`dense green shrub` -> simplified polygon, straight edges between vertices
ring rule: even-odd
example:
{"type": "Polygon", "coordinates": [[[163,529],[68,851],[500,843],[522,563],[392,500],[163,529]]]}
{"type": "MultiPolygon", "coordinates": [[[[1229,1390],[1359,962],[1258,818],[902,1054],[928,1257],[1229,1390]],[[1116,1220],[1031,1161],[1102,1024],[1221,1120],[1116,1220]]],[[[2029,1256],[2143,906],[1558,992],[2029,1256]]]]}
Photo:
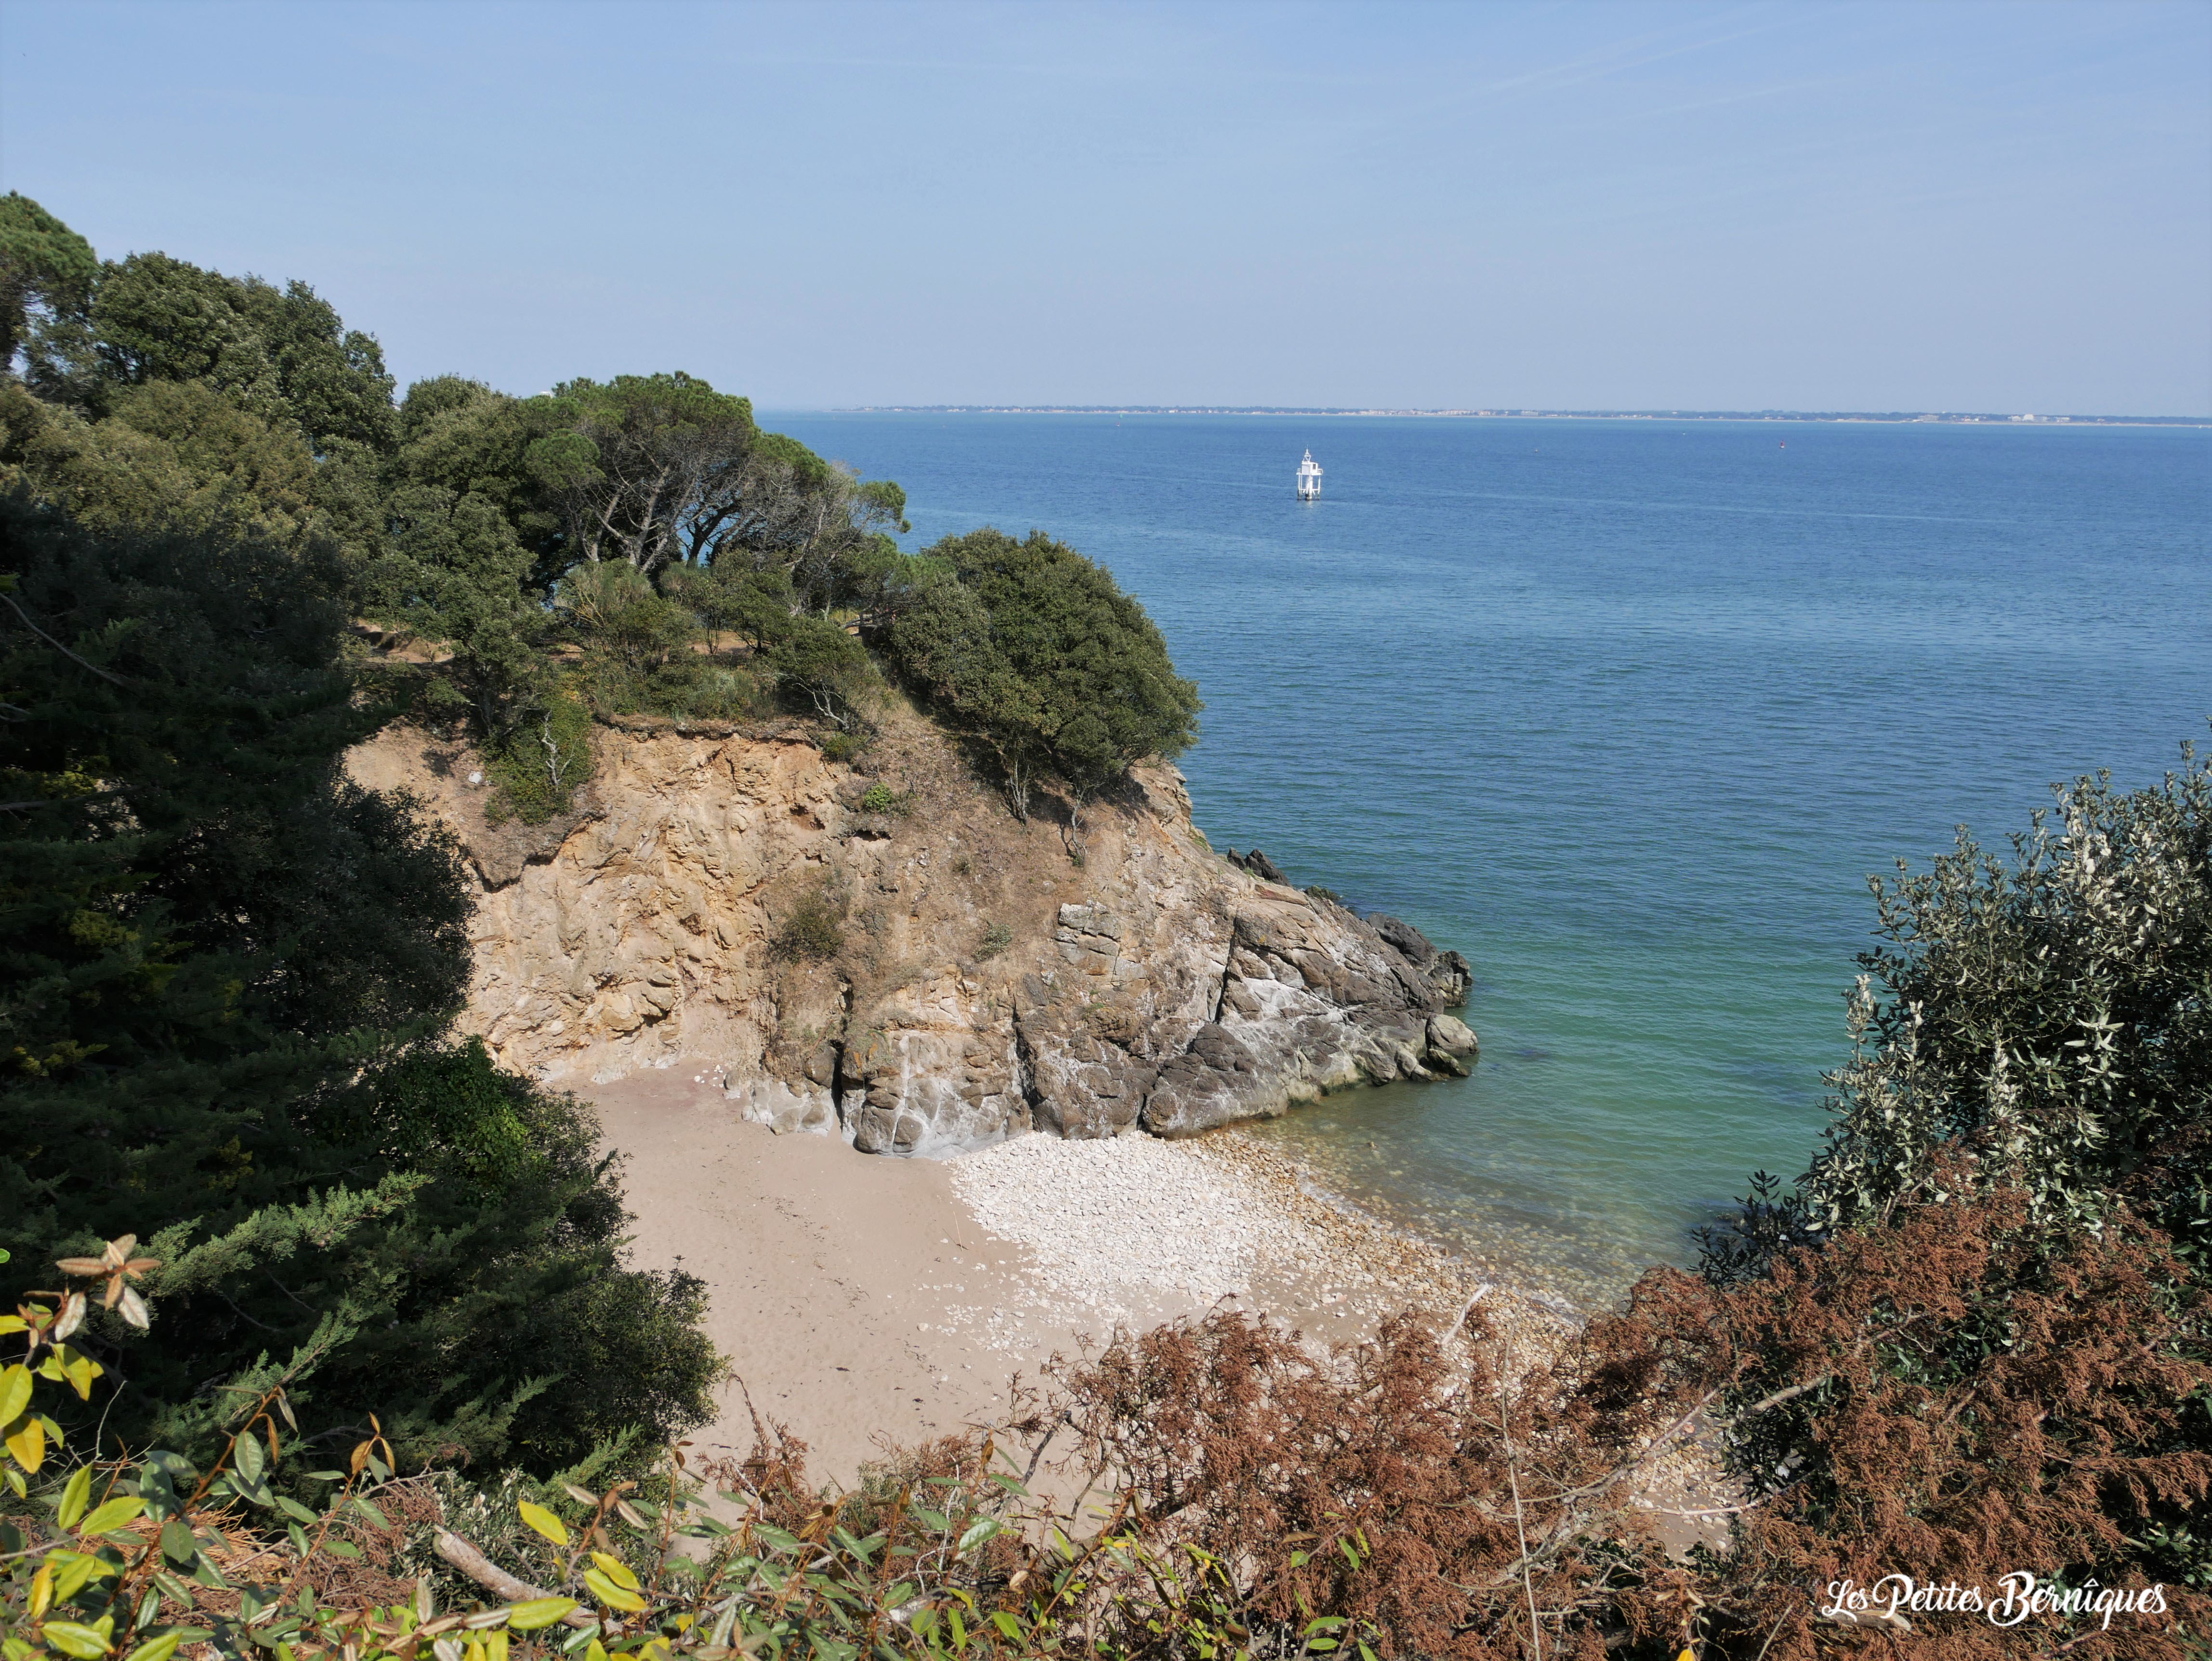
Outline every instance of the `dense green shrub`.
{"type": "Polygon", "coordinates": [[[808,615],[792,618],[789,632],[763,654],[790,707],[811,714],[847,733],[860,730],[876,700],[879,681],[865,645],[842,625],[808,615]]]}
{"type": "Polygon", "coordinates": [[[896,791],[885,782],[878,782],[871,785],[863,794],[860,805],[862,811],[871,813],[903,816],[913,811],[915,799],[914,793],[896,791]]]}
{"type": "Polygon", "coordinates": [[[1022,542],[988,528],[934,544],[927,556],[940,571],[923,574],[886,632],[890,649],[902,675],[951,719],[975,732],[997,755],[1016,813],[1025,818],[1030,791],[1040,776],[1056,775],[1072,792],[1079,809],[1140,760],[1176,756],[1194,740],[1200,703],[1194,684],[1176,676],[1158,629],[1103,569],[1037,531],[1022,542]]]}
{"type": "Polygon", "coordinates": [[[481,1050],[443,1042],[468,984],[468,896],[458,848],[409,803],[347,782],[338,758],[381,721],[336,667],[343,566],[246,539],[89,534],[15,494],[0,509],[0,799],[19,805],[0,818],[0,1244],[7,1294],[37,1283],[45,1265],[150,1214],[171,1219],[148,1293],[170,1316],[170,1340],[154,1353],[101,1317],[80,1342],[130,1377],[130,1389],[82,1409],[134,1444],[151,1435],[196,1458],[216,1434],[225,1393],[292,1360],[306,1423],[329,1433],[328,1412],[376,1412],[408,1456],[506,1460],[550,1469],[643,1424],[675,1431],[702,1416],[715,1361],[699,1334],[696,1284],[622,1270],[622,1198],[583,1109],[497,1073],[481,1050]],[[592,1357],[629,1342],[650,1343],[654,1366],[604,1363],[592,1357]]]}
{"type": "Polygon", "coordinates": [[[592,711],[580,697],[557,690],[534,705],[514,712],[512,721],[483,749],[487,772],[498,788],[487,811],[495,820],[511,814],[526,824],[538,824],[569,808],[575,789],[590,778],[594,767],[592,711]]]}
{"type": "Polygon", "coordinates": [[[2058,789],[2056,824],[2038,814],[2032,830],[2014,836],[2009,862],[1987,855],[1966,837],[1929,872],[1874,883],[1883,945],[1866,955],[1851,1009],[1852,1062],[1835,1077],[1836,1120],[1807,1186],[1813,1221],[1830,1226],[1877,1214],[1899,1194],[1924,1181],[1935,1151],[1957,1146],[1974,1153],[1982,1181],[2020,1183],[2056,1226],[2090,1226],[2114,1196],[2128,1197],[2178,1233],[2212,1246],[2212,760],[2184,745],[2184,768],[2157,786],[2121,794],[2101,776],[2058,789]]]}

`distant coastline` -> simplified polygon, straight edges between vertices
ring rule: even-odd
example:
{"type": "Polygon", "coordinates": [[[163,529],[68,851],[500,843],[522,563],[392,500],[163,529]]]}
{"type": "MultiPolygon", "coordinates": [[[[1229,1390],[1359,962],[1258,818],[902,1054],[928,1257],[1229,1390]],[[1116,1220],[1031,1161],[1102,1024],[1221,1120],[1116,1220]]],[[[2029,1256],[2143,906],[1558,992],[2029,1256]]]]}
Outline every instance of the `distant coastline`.
{"type": "Polygon", "coordinates": [[[1602,410],[1551,410],[1490,408],[1399,408],[1314,406],[1003,405],[981,404],[850,406],[830,410],[829,413],[898,413],[1146,416],[1343,417],[1522,419],[1574,419],[2025,425],[2212,426],[2212,417],[2067,414],[2010,414],[1997,412],[1602,410]]]}

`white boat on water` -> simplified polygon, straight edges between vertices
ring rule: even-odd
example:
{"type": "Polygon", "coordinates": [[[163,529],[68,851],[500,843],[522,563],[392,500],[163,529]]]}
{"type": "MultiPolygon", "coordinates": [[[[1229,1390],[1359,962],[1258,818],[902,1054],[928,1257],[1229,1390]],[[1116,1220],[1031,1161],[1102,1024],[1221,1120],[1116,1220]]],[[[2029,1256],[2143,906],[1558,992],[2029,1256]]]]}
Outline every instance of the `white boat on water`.
{"type": "Polygon", "coordinates": [[[1308,502],[1317,500],[1321,493],[1321,484],[1323,470],[1314,460],[1309,449],[1305,453],[1297,473],[1297,494],[1298,501],[1308,502]]]}

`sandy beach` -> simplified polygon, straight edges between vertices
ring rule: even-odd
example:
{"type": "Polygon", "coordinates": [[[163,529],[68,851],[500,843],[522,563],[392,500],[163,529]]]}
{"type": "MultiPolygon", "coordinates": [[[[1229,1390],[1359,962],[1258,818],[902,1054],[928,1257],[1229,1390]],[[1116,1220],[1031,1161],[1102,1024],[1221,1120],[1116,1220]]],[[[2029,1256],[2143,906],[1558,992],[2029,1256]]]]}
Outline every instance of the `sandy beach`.
{"type": "MultiPolygon", "coordinates": [[[[1370,1336],[1384,1317],[1411,1305],[1448,1324],[1478,1288],[1493,1328],[1532,1360],[1565,1333],[1570,1322],[1553,1303],[1336,1202],[1272,1147],[1231,1131],[1181,1142],[1135,1135],[1090,1141],[1030,1135],[948,1161],[861,1155],[831,1136],[777,1134],[743,1120],[711,1076],[686,1068],[651,1071],[591,1088],[607,1147],[621,1153],[635,1229],[631,1257],[641,1268],[684,1267],[709,1285],[708,1335],[734,1369],[717,1421],[691,1439],[709,1457],[743,1456],[753,1446],[750,1405],[806,1441],[815,1480],[848,1487],[889,1449],[1001,1419],[1015,1378],[1034,1378],[1045,1360],[1098,1349],[1117,1327],[1138,1330],[1221,1304],[1277,1318],[1322,1344],[1370,1336]]],[[[1638,1498],[1674,1548],[1724,1533],[1724,1521],[1703,1511],[1731,1500],[1712,1451],[1686,1445],[1654,1461],[1638,1498]]]]}
{"type": "Polygon", "coordinates": [[[1384,1314],[1413,1304],[1450,1318],[1476,1284],[1453,1258],[1309,1193],[1281,1157],[1233,1135],[1175,1143],[1138,1135],[1080,1142],[1032,1135],[948,1162],[868,1157],[819,1135],[779,1135],[741,1119],[718,1086],[687,1068],[649,1072],[591,1088],[608,1147],[621,1153],[635,1226],[633,1261],[651,1269],[682,1264],[712,1288],[708,1332],[735,1371],[717,1422],[693,1438],[709,1454],[743,1454],[752,1443],[746,1400],[809,1443],[816,1475],[847,1484],[885,1447],[992,1421],[1017,1373],[1032,1377],[1047,1357],[1098,1348],[1117,1325],[1136,1329],[1228,1301],[1277,1317],[1325,1342],[1364,1336],[1384,1314]]]}

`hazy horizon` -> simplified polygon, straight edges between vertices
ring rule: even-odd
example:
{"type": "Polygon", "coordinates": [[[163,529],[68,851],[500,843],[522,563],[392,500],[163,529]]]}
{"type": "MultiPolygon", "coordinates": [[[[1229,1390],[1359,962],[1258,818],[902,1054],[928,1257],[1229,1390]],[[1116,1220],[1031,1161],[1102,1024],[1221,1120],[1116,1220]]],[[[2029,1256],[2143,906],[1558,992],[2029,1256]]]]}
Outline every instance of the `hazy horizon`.
{"type": "Polygon", "coordinates": [[[2039,424],[2095,423],[2212,424],[2212,415],[2108,411],[2008,411],[1991,410],[1930,411],[1904,407],[1884,410],[1809,410],[1775,406],[1757,410],[1699,409],[1667,406],[1566,409],[1536,406],[1403,406],[1324,405],[1261,405],[1224,399],[1152,402],[1082,403],[1048,399],[1031,401],[975,399],[839,405],[755,402],[759,412],[802,414],[917,413],[1127,414],[1386,417],[1500,419],[1525,418],[1755,420],[1774,418],[1847,421],[1928,417],[2039,424]]]}
{"type": "Polygon", "coordinates": [[[568,377],[683,368],[778,409],[955,404],[1963,411],[2212,416],[2212,9],[2192,3],[1372,6],[915,5],[55,3],[0,0],[0,186],[33,196],[112,257],[153,248],[221,270],[309,282],[384,346],[401,380],[453,370],[526,394],[568,377]]]}

